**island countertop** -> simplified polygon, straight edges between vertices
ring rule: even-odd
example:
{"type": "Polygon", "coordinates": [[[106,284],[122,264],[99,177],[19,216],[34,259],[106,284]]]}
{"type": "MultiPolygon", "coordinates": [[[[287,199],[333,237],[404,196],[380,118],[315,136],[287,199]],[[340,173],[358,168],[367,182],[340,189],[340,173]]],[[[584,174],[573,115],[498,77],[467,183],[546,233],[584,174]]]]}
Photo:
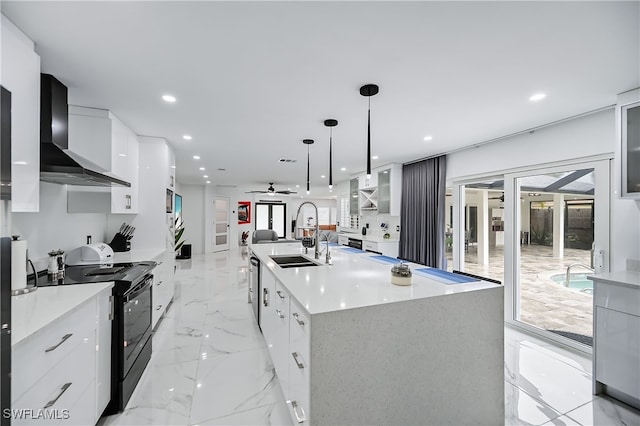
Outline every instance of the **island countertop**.
{"type": "Polygon", "coordinates": [[[359,252],[343,246],[331,247],[332,265],[325,265],[324,250],[319,260],[314,260],[314,249],[309,249],[309,253],[303,256],[320,264],[320,266],[281,269],[270,257],[272,255],[301,254],[303,249],[289,245],[269,244],[252,245],[252,250],[262,263],[289,291],[294,298],[312,315],[341,310],[412,300],[501,287],[500,285],[484,281],[477,281],[466,283],[446,284],[416,271],[427,266],[408,263],[413,273],[411,286],[399,286],[391,284],[391,268],[394,264],[382,261],[377,254],[366,252],[359,252]]]}

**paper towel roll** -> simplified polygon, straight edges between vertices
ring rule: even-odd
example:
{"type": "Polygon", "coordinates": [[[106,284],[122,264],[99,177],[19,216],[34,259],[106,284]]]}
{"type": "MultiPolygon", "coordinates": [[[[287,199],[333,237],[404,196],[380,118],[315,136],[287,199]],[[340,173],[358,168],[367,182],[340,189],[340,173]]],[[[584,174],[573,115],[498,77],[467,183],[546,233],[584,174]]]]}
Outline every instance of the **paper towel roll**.
{"type": "Polygon", "coordinates": [[[27,284],[27,240],[13,240],[11,243],[11,276],[11,286],[12,290],[16,290],[26,288],[27,284]]]}

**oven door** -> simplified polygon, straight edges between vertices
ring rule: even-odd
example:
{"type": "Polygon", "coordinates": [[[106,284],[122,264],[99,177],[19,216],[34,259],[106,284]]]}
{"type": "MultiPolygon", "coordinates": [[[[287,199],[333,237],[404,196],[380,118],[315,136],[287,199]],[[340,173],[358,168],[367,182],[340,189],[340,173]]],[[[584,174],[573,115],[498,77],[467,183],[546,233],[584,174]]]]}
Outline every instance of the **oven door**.
{"type": "Polygon", "coordinates": [[[122,378],[126,376],[145,344],[150,334],[151,327],[152,301],[151,287],[153,279],[151,275],[147,275],[142,280],[123,295],[123,349],[124,361],[123,365],[122,378]]]}

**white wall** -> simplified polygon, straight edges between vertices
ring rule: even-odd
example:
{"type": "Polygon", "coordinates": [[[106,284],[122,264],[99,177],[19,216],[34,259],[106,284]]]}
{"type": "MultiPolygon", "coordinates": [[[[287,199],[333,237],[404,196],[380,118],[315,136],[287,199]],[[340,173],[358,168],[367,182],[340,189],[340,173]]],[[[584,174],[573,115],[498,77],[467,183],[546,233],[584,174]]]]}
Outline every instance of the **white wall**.
{"type": "MultiPolygon", "coordinates": [[[[44,182],[40,182],[40,212],[34,213],[13,213],[12,218],[12,229],[14,235],[20,235],[21,239],[26,239],[28,243],[29,257],[33,260],[46,259],[50,250],[58,249],[68,251],[86,243],[86,235],[91,235],[94,243],[106,240],[107,213],[81,213],[67,214],[67,186],[44,182]]],[[[38,269],[46,269],[46,261],[44,266],[36,265],[38,269]]]]}
{"type": "MultiPolygon", "coordinates": [[[[493,143],[447,155],[447,179],[449,186],[453,180],[500,173],[514,169],[542,165],[547,163],[600,155],[613,157],[616,150],[615,110],[611,109],[540,129],[535,132],[516,136],[493,143]]],[[[610,263],[612,271],[625,269],[626,259],[640,259],[640,202],[617,198],[617,181],[613,171],[610,186],[610,263]]]]}

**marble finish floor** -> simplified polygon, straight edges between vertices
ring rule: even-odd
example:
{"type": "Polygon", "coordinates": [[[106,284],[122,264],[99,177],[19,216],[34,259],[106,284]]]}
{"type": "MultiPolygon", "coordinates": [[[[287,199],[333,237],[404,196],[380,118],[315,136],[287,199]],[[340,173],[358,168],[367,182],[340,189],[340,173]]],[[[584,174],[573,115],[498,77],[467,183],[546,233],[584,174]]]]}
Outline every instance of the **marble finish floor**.
{"type": "MultiPolygon", "coordinates": [[[[577,263],[590,265],[590,250],[565,249],[563,259],[554,258],[552,247],[533,245],[521,245],[521,253],[520,320],[543,330],[557,330],[587,336],[593,336],[593,299],[591,294],[568,288],[553,281],[550,277],[559,274],[564,275],[568,266],[577,263]]],[[[488,265],[477,264],[477,247],[471,244],[465,256],[465,271],[499,280],[504,283],[504,252],[501,246],[490,248],[488,265]]],[[[585,268],[573,267],[571,273],[592,274],[585,268]]],[[[447,251],[449,270],[452,269],[452,253],[447,251]]]]}
{"type": "MultiPolygon", "coordinates": [[[[248,273],[247,260],[234,250],[226,252],[195,256],[189,261],[179,261],[174,301],[153,336],[153,356],[124,412],[101,419],[100,425],[293,425],[263,338],[254,320],[247,298],[248,273]]],[[[505,425],[640,425],[640,412],[620,403],[591,394],[591,360],[510,328],[505,328],[505,425]]]]}

